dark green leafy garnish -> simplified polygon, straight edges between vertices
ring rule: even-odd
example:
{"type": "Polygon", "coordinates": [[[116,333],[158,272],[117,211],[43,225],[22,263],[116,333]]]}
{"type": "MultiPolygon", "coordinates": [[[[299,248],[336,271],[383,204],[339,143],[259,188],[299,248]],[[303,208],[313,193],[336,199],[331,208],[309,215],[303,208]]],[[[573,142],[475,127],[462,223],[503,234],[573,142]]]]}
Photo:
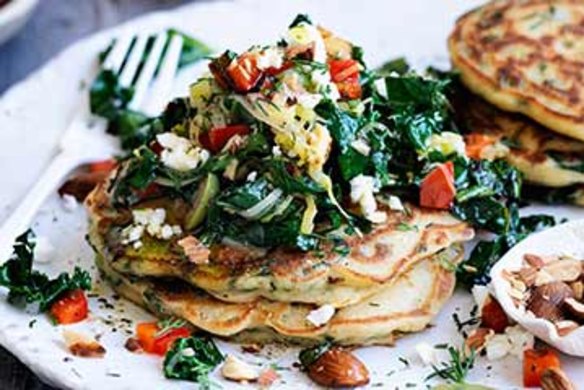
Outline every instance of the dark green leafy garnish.
{"type": "Polygon", "coordinates": [[[327,340],[313,347],[304,349],[300,351],[299,356],[299,360],[303,367],[303,368],[307,369],[322,356],[326,352],[333,347],[332,341],[327,340]]]}
{"type": "Polygon", "coordinates": [[[208,376],[224,359],[224,357],[212,339],[197,337],[190,337],[177,339],[165,356],[163,364],[163,370],[166,378],[187,380],[199,383],[200,387],[207,389],[211,387],[211,383],[208,376]]]}
{"type": "Polygon", "coordinates": [[[470,353],[468,355],[463,351],[452,346],[447,347],[450,358],[450,362],[443,362],[438,366],[432,366],[434,372],[427,377],[427,380],[438,377],[453,383],[464,383],[469,371],[473,368],[476,356],[475,351],[471,349],[470,353]]]}
{"type": "Polygon", "coordinates": [[[461,283],[469,287],[475,284],[486,284],[490,281],[489,272],[492,267],[506,252],[533,232],[556,225],[554,217],[547,215],[534,215],[520,218],[517,214],[517,210],[512,208],[513,212],[510,218],[511,226],[507,233],[500,235],[489,241],[482,241],[477,244],[468,257],[459,267],[457,273],[457,280],[461,283]]]}
{"type": "Polygon", "coordinates": [[[87,272],[76,267],[72,275],[62,273],[53,279],[42,273],[32,269],[35,245],[32,231],[28,230],[17,238],[14,247],[14,252],[10,259],[0,267],[0,286],[4,287],[9,289],[8,300],[13,305],[23,305],[37,303],[40,312],[44,312],[65,292],[78,289],[89,290],[91,286],[91,278],[87,272]]]}

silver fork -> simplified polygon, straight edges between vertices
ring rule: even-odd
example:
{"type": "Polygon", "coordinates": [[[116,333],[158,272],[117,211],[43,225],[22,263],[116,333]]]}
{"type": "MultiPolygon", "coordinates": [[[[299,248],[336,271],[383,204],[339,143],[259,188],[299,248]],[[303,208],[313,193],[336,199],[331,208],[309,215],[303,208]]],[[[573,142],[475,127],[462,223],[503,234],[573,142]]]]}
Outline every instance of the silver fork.
{"type": "MultiPolygon", "coordinates": [[[[56,154],[42,175],[1,226],[0,231],[0,264],[9,258],[15,238],[28,228],[39,209],[50,194],[54,193],[65,177],[73,170],[81,165],[110,158],[119,152],[119,143],[116,138],[105,133],[107,125],[105,119],[93,117],[85,103],[78,111],[61,138],[56,154]]],[[[125,87],[129,87],[137,76],[134,86],[134,93],[128,108],[150,115],[156,115],[160,113],[168,100],[179,61],[183,40],[179,35],[172,35],[166,53],[162,56],[168,36],[166,31],[157,34],[147,59],[138,75],[138,69],[146,48],[149,35],[125,35],[117,39],[114,45],[103,63],[103,67],[119,75],[120,84],[125,87]],[[159,62],[161,63],[158,73],[155,78],[155,72],[159,62]],[[135,37],[135,44],[131,44],[135,37]]]]}

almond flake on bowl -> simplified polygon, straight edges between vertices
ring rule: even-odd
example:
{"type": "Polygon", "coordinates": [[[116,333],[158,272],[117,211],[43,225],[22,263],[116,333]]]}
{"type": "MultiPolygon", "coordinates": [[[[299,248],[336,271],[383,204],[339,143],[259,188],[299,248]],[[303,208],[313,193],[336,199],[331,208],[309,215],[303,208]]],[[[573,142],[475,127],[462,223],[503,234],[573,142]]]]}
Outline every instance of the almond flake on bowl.
{"type": "Polygon", "coordinates": [[[323,325],[327,323],[333,317],[335,313],[335,308],[331,305],[326,304],[322,306],[317,309],[312,311],[308,314],[306,318],[309,322],[318,327],[323,325]]]}

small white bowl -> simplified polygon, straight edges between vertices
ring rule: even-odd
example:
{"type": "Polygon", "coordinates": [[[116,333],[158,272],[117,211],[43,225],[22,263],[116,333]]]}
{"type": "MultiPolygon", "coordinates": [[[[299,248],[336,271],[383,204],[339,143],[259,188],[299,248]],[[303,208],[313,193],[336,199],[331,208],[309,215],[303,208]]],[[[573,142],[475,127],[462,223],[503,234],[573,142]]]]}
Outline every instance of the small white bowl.
{"type": "Polygon", "coordinates": [[[524,307],[516,307],[508,293],[511,287],[509,282],[502,275],[503,271],[518,271],[522,266],[525,254],[548,255],[569,255],[579,259],[584,259],[584,220],[575,220],[531,235],[507,252],[493,268],[490,274],[496,297],[507,314],[514,320],[536,336],[561,351],[574,356],[584,357],[584,325],[564,336],[559,335],[556,328],[550,321],[535,317],[532,312],[527,312],[524,307]]]}
{"type": "Polygon", "coordinates": [[[5,5],[0,8],[0,44],[2,44],[19,31],[24,25],[31,15],[38,3],[38,0],[11,0],[5,5]]]}

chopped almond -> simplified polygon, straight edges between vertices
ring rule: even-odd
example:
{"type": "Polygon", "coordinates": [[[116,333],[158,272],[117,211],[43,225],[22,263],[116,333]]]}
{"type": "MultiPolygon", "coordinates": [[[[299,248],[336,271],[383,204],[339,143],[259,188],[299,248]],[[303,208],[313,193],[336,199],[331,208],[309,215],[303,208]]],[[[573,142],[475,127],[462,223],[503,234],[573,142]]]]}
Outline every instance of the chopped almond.
{"type": "Polygon", "coordinates": [[[533,267],[538,269],[542,267],[546,264],[545,260],[540,256],[533,254],[525,254],[524,257],[524,261],[525,259],[526,263],[533,267]]]}
{"type": "Polygon", "coordinates": [[[492,329],[484,328],[479,327],[479,328],[473,330],[468,336],[465,341],[465,351],[467,355],[470,354],[470,351],[473,350],[478,353],[484,349],[489,339],[493,337],[495,333],[492,329]]]}
{"type": "Polygon", "coordinates": [[[208,264],[209,260],[210,250],[195,237],[193,236],[188,236],[178,241],[178,245],[182,247],[186,255],[191,262],[198,265],[208,264]]]}
{"type": "Polygon", "coordinates": [[[104,356],[106,352],[105,348],[94,339],[80,333],[68,330],[64,330],[63,335],[66,346],[73,355],[81,357],[94,358],[100,358],[104,356]]]}
{"type": "Polygon", "coordinates": [[[270,387],[273,383],[279,379],[279,375],[274,369],[270,368],[268,368],[260,373],[259,378],[258,376],[257,382],[260,387],[265,388],[270,387]]]}

